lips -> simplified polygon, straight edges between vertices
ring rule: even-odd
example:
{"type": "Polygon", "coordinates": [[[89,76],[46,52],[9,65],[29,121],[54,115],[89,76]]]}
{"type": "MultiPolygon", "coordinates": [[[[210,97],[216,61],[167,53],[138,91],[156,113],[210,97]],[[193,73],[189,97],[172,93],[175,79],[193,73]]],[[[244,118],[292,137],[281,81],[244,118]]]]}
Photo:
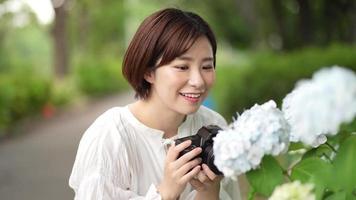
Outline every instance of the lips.
{"type": "Polygon", "coordinates": [[[181,95],[186,97],[193,98],[198,98],[202,95],[199,93],[180,93],[181,95]]]}
{"type": "Polygon", "coordinates": [[[183,96],[183,98],[192,103],[196,103],[199,102],[200,96],[201,98],[202,93],[180,93],[181,96],[183,96]]]}

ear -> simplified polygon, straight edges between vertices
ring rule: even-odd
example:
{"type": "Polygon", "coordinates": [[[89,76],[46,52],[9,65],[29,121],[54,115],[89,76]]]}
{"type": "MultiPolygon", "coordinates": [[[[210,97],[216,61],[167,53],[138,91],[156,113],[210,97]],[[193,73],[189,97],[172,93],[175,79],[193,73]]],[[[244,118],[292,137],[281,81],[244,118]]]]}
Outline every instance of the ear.
{"type": "Polygon", "coordinates": [[[149,71],[145,73],[144,78],[147,82],[153,84],[154,80],[154,71],[149,71]]]}

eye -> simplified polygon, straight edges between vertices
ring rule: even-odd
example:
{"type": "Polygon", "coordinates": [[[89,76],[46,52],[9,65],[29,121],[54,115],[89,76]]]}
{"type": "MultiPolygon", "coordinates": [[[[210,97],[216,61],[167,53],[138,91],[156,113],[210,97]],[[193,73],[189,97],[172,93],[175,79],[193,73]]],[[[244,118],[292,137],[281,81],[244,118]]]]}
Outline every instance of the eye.
{"type": "Polygon", "coordinates": [[[214,67],[211,65],[206,65],[202,67],[204,70],[212,70],[214,67]]]}
{"type": "Polygon", "coordinates": [[[183,71],[188,69],[190,68],[186,65],[178,65],[180,66],[175,66],[176,69],[183,71]]]}

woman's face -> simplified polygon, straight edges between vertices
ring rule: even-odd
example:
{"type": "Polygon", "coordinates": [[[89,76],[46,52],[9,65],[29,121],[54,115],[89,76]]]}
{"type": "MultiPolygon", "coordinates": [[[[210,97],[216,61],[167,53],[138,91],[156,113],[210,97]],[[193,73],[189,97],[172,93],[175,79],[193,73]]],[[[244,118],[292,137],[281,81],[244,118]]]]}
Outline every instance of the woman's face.
{"type": "Polygon", "coordinates": [[[148,101],[155,103],[155,105],[160,106],[156,109],[166,109],[184,115],[192,113],[196,111],[207,96],[210,88],[211,88],[215,80],[215,72],[212,48],[208,39],[204,36],[197,39],[186,53],[176,58],[170,63],[157,68],[157,69],[145,77],[147,81],[151,83],[151,89],[148,101]]]}

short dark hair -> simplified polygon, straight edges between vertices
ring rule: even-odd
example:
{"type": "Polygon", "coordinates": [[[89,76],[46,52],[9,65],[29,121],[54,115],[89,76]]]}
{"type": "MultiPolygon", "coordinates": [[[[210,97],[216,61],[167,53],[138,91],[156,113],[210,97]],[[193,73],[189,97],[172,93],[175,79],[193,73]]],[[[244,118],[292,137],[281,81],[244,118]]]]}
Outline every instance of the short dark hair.
{"type": "Polygon", "coordinates": [[[147,17],[141,24],[136,32],[127,49],[123,61],[123,65],[122,72],[124,76],[134,89],[136,93],[135,97],[137,98],[146,99],[149,95],[151,85],[145,79],[145,74],[154,70],[158,67],[167,64],[187,51],[200,36],[206,36],[212,47],[214,62],[215,67],[216,44],[216,40],[213,32],[206,21],[205,21],[198,15],[194,13],[180,10],[175,8],[165,8],[167,9],[160,10],[147,17]],[[161,58],[160,63],[157,64],[157,60],[161,58]]]}

